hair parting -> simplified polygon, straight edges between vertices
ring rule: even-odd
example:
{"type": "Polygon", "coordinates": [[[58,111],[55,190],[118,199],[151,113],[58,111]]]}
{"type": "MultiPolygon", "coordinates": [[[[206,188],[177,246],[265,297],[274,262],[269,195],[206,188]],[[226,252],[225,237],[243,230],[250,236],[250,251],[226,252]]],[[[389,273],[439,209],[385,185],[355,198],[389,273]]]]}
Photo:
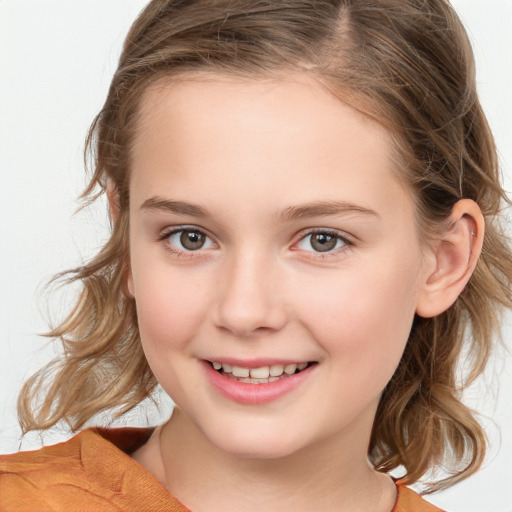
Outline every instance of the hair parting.
{"type": "Polygon", "coordinates": [[[382,472],[404,467],[408,481],[414,483],[434,468],[444,469],[449,476],[426,484],[429,493],[452,485],[475,472],[484,460],[486,437],[473,412],[460,401],[463,389],[483,372],[500,326],[500,309],[512,307],[512,252],[500,219],[504,207],[511,205],[501,185],[495,144],[476,92],[474,59],[468,37],[453,8],[447,0],[281,0],[152,0],[140,14],[128,34],[104,106],[92,124],[85,147],[95,169],[82,198],[93,200],[114,186],[119,200],[119,219],[114,223],[110,240],[93,260],[61,277],[83,284],[82,291],[68,317],[48,335],[61,340],[64,354],[26,382],[19,398],[19,417],[24,432],[51,427],[64,419],[74,431],[99,412],[115,409],[120,416],[151,394],[157,383],[147,363],[140,344],[134,300],[124,287],[128,268],[128,224],[130,157],[139,121],[141,100],[150,87],[185,79],[208,79],[219,74],[252,80],[283,78],[291,71],[307,73],[337,97],[383,125],[393,135],[397,176],[410,188],[416,200],[418,229],[426,241],[434,237],[459,199],[470,198],[482,208],[486,226],[483,252],[472,278],[454,305],[436,318],[416,318],[400,365],[383,393],[376,416],[369,448],[370,460],[382,472]],[[461,382],[459,364],[463,353],[469,363],[465,381],[461,382]]]}

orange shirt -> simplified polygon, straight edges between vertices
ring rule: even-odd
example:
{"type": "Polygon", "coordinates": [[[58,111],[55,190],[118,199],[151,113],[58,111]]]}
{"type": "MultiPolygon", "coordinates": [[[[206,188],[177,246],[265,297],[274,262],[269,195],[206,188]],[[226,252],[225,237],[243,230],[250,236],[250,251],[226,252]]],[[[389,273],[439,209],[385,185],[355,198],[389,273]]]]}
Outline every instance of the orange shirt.
{"type": "MultiPolygon", "coordinates": [[[[41,512],[45,511],[60,512],[162,511],[171,512],[185,512],[189,510],[167,491],[155,477],[127,454],[145,442],[153,430],[132,428],[112,429],[96,429],[84,430],[68,441],[34,451],[0,456],[0,512],[41,512]]],[[[436,507],[428,503],[399,481],[397,485],[398,499],[392,512],[443,512],[436,507]]]]}

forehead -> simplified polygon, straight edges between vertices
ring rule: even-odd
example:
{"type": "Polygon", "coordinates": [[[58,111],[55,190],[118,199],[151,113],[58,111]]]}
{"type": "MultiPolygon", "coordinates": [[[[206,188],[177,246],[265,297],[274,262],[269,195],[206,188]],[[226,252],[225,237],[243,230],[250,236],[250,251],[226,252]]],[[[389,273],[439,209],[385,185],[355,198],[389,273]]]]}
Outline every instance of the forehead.
{"type": "Polygon", "coordinates": [[[143,95],[139,110],[136,142],[147,142],[148,131],[158,123],[167,123],[179,120],[185,128],[196,122],[201,126],[194,126],[194,132],[186,132],[187,136],[210,130],[221,135],[234,126],[246,129],[253,140],[264,131],[278,130],[287,134],[301,134],[311,140],[324,138],[328,130],[335,138],[337,134],[346,136],[353,129],[344,130],[349,124],[356,125],[367,131],[368,139],[388,145],[390,141],[387,132],[370,118],[352,108],[331,93],[319,82],[305,73],[295,72],[288,75],[269,78],[251,79],[211,73],[185,75],[171,81],[164,78],[148,88],[143,95]]]}
{"type": "Polygon", "coordinates": [[[404,195],[404,189],[394,176],[391,139],[383,127],[333,96],[315,80],[303,75],[292,75],[286,78],[251,81],[221,76],[197,77],[173,83],[161,82],[147,91],[141,103],[140,116],[132,153],[131,196],[140,202],[153,195],[195,194],[197,201],[220,202],[228,200],[240,202],[241,191],[246,202],[264,200],[270,206],[287,201],[292,203],[322,200],[356,200],[364,207],[374,208],[375,201],[380,201],[385,186],[387,193],[404,195]]]}

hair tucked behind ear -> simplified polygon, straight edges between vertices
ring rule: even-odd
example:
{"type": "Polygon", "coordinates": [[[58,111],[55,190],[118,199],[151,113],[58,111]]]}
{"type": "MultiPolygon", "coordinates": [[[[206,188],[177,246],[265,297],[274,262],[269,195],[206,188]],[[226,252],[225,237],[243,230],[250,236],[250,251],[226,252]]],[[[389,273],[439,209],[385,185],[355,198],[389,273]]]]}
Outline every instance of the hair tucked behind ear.
{"type": "Polygon", "coordinates": [[[128,223],[130,152],[140,101],[146,89],[163,80],[173,81],[194,73],[226,73],[251,79],[280,76],[291,70],[308,73],[339,98],[384,125],[395,140],[396,173],[416,197],[418,229],[427,241],[449,216],[453,205],[462,197],[476,201],[484,214],[486,226],[483,254],[467,287],[449,310],[435,318],[416,318],[401,363],[382,396],[368,453],[376,467],[384,472],[403,465],[411,484],[433,467],[447,467],[449,477],[429,486],[430,492],[452,484],[478,470],[485,453],[485,435],[472,413],[459,399],[465,384],[458,376],[461,354],[469,354],[470,369],[466,383],[475,379],[485,367],[499,324],[500,307],[511,307],[512,254],[500,223],[501,210],[508,201],[501,187],[494,141],[477,98],[472,51],[465,32],[450,4],[444,0],[286,0],[270,2],[266,0],[154,0],[144,9],[130,30],[104,106],[91,127],[87,145],[94,158],[95,171],[84,195],[92,198],[114,185],[119,197],[120,215],[109,242],[93,261],[71,272],[70,280],[83,282],[83,291],[68,318],[50,334],[63,342],[64,355],[26,383],[19,399],[19,416],[24,431],[49,427],[64,419],[76,430],[97,412],[114,408],[122,414],[150,395],[156,383],[141,351],[134,301],[123,289],[128,261],[128,223]],[[40,404],[37,399],[48,381],[52,383],[40,404]]]}

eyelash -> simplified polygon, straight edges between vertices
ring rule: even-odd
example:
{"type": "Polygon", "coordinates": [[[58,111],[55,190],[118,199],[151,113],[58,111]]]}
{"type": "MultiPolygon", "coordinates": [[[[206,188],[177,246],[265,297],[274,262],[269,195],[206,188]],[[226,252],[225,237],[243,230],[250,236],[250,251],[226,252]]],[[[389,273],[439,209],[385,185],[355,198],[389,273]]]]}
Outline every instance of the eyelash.
{"type": "MultiPolygon", "coordinates": [[[[342,241],[342,246],[324,252],[312,250],[304,250],[304,252],[314,253],[314,258],[326,258],[336,256],[352,247],[355,244],[345,236],[342,236],[339,232],[329,229],[315,228],[301,233],[298,241],[293,244],[295,246],[317,234],[327,235],[336,239],[336,245],[342,241]]],[[[181,250],[174,248],[169,239],[171,236],[186,232],[197,233],[208,239],[212,244],[217,245],[208,234],[207,232],[195,226],[178,226],[164,231],[158,238],[158,241],[165,242],[164,246],[174,257],[196,257],[196,253],[200,253],[203,247],[196,250],[189,250],[185,249],[181,250]]],[[[292,249],[296,251],[301,249],[292,249]]]]}
{"type": "Polygon", "coordinates": [[[294,244],[295,246],[311,237],[318,234],[327,235],[336,240],[336,245],[340,242],[342,243],[341,247],[335,247],[335,248],[324,252],[312,250],[309,251],[305,250],[305,252],[309,252],[315,254],[314,258],[326,258],[339,256],[343,252],[344,252],[355,244],[345,236],[342,236],[339,232],[329,229],[315,228],[301,234],[299,241],[294,244]]]}
{"type": "Polygon", "coordinates": [[[164,231],[158,238],[158,241],[164,242],[164,248],[174,256],[179,257],[188,257],[190,258],[195,256],[195,253],[199,253],[202,248],[200,248],[197,250],[190,250],[182,249],[184,250],[175,249],[171,243],[169,243],[169,238],[174,235],[185,232],[196,233],[202,235],[209,240],[212,241],[212,238],[203,230],[195,226],[178,226],[164,231]]]}

